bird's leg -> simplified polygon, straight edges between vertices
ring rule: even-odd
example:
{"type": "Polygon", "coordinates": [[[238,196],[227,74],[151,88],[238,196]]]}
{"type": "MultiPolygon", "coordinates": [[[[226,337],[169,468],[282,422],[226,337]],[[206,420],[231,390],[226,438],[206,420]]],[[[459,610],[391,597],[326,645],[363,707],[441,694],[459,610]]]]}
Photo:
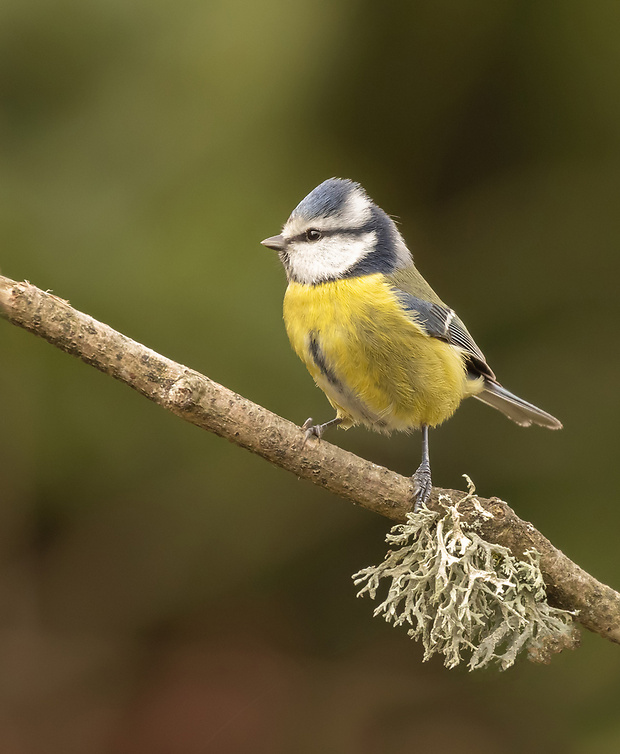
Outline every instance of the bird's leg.
{"type": "Polygon", "coordinates": [[[305,439],[302,447],[304,446],[310,437],[314,436],[320,440],[322,437],[325,430],[331,426],[336,426],[342,422],[341,418],[337,417],[323,424],[314,425],[312,418],[308,418],[300,429],[305,430],[305,439]]]}
{"type": "Polygon", "coordinates": [[[431,494],[432,486],[429,453],[428,425],[422,425],[422,462],[412,477],[414,484],[414,495],[415,499],[414,512],[417,512],[421,506],[427,502],[431,494]]]}

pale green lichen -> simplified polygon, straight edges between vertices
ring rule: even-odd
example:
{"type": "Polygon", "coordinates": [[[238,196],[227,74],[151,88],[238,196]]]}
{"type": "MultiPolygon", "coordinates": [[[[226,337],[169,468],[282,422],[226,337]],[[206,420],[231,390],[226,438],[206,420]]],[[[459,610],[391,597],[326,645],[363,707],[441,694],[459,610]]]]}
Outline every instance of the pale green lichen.
{"type": "MultiPolygon", "coordinates": [[[[545,584],[539,566],[539,553],[527,550],[524,560],[517,560],[507,548],[485,541],[463,519],[456,505],[445,497],[443,515],[423,507],[417,514],[408,514],[407,523],[393,527],[386,540],[392,547],[381,564],[364,569],[352,576],[356,585],[364,584],[357,596],[369,594],[374,600],[383,582],[389,584],[388,595],[373,612],[396,626],[409,624],[409,637],[422,640],[425,661],[435,653],[444,654],[446,667],[453,668],[461,663],[463,653],[470,654],[468,665],[471,671],[497,662],[502,670],[511,667],[521,649],[527,648],[531,660],[548,663],[551,654],[576,645],[578,635],[569,612],[551,607],[546,600],[545,584]]],[[[490,516],[474,498],[473,484],[466,499],[472,500],[482,516],[490,516]]]]}

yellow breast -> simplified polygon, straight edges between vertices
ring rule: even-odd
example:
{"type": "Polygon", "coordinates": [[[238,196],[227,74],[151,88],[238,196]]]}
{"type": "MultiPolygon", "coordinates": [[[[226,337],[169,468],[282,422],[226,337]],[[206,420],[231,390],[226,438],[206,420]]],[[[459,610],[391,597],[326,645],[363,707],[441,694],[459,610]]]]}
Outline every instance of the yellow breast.
{"type": "Polygon", "coordinates": [[[383,431],[414,429],[424,424],[434,426],[444,421],[454,412],[463,398],[478,391],[480,387],[467,378],[464,362],[457,349],[442,341],[428,336],[400,306],[386,278],[381,273],[360,277],[335,281],[313,286],[290,282],[284,299],[284,320],[291,344],[343,420],[343,427],[361,423],[383,431]]]}

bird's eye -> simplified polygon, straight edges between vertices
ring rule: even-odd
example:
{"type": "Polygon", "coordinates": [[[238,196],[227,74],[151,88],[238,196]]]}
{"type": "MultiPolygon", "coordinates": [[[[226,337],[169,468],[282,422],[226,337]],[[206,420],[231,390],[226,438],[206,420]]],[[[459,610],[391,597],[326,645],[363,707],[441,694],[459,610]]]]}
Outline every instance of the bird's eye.
{"type": "Polygon", "coordinates": [[[305,235],[307,240],[313,242],[318,241],[322,235],[320,230],[311,228],[307,230],[305,235]]]}

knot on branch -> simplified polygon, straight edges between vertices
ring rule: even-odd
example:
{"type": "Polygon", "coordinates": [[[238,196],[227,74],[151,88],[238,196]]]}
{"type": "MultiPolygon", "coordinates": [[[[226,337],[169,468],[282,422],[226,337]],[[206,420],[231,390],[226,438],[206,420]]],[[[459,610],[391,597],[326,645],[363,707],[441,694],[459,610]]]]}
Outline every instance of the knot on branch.
{"type": "Polygon", "coordinates": [[[166,401],[171,409],[186,410],[192,407],[198,402],[204,391],[204,387],[200,379],[195,378],[191,373],[187,373],[175,381],[169,389],[166,397],[166,401]]]}

